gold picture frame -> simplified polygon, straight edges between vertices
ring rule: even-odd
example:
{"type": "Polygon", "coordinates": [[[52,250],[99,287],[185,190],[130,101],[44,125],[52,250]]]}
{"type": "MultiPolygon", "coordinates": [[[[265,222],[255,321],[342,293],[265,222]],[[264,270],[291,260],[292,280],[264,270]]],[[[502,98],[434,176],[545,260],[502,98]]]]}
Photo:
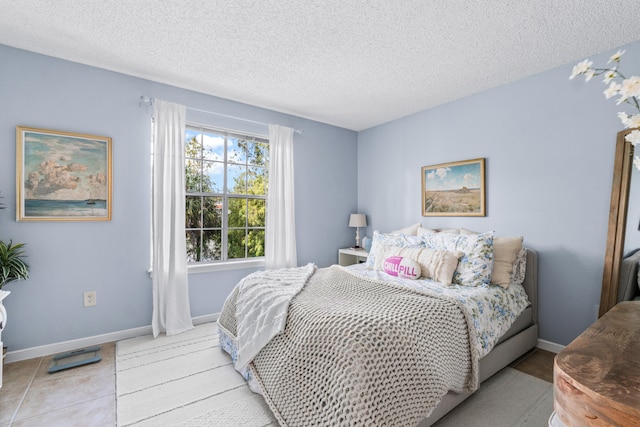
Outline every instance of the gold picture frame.
{"type": "Polygon", "coordinates": [[[422,209],[422,216],[486,216],[485,189],[485,158],[474,159],[421,167],[422,191],[421,205],[422,209]]]}
{"type": "Polygon", "coordinates": [[[110,221],[112,213],[112,140],[108,137],[20,126],[16,126],[16,221],[110,221]]]}

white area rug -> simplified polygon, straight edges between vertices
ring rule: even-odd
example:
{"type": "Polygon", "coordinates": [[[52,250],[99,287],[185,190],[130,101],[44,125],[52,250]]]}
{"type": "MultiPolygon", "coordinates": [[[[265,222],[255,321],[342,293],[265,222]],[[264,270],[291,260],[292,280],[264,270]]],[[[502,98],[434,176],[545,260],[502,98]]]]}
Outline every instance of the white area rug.
{"type": "MultiPolygon", "coordinates": [[[[170,426],[185,427],[208,426],[232,426],[253,427],[278,425],[262,397],[250,391],[243,379],[234,369],[228,356],[219,348],[217,324],[208,322],[180,335],[168,337],[163,335],[154,340],[151,335],[116,342],[117,425],[121,427],[132,426],[170,426]]],[[[550,383],[507,367],[481,385],[481,389],[434,425],[438,427],[503,427],[530,427],[546,426],[553,409],[553,389],[550,383]]]]}
{"type": "Polygon", "coordinates": [[[150,335],[119,341],[116,345],[116,375],[117,423],[118,427],[133,426],[177,426],[184,427],[207,426],[278,426],[262,397],[250,391],[242,377],[235,371],[227,354],[219,348],[217,323],[199,325],[191,331],[168,337],[162,335],[155,339],[150,335]]]}
{"type": "Polygon", "coordinates": [[[537,427],[548,426],[548,421],[553,411],[553,384],[511,368],[505,368],[481,384],[480,390],[473,394],[451,412],[437,422],[433,427],[484,427],[488,426],[497,427],[537,427]]]}

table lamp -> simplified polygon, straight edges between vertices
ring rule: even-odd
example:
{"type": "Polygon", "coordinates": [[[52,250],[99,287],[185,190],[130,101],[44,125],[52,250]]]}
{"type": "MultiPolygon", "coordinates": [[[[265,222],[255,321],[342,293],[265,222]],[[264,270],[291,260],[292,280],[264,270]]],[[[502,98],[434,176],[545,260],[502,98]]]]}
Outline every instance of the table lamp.
{"type": "Polygon", "coordinates": [[[366,218],[365,214],[350,214],[349,227],[356,227],[356,236],[355,240],[356,240],[355,248],[360,248],[359,244],[360,242],[359,227],[366,227],[367,225],[366,218]]]}

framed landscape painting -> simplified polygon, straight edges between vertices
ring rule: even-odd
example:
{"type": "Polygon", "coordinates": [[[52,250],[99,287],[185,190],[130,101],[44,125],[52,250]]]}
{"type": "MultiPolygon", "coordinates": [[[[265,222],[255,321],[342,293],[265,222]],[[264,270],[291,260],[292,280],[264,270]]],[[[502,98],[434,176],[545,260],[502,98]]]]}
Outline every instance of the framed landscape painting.
{"type": "Polygon", "coordinates": [[[16,187],[17,203],[16,216],[18,221],[111,221],[112,201],[112,140],[108,137],[82,134],[18,126],[16,130],[16,187]]]}
{"type": "Polygon", "coordinates": [[[486,216],[485,193],[485,158],[479,158],[470,160],[454,162],[422,167],[421,171],[422,179],[422,216],[486,216]]]}

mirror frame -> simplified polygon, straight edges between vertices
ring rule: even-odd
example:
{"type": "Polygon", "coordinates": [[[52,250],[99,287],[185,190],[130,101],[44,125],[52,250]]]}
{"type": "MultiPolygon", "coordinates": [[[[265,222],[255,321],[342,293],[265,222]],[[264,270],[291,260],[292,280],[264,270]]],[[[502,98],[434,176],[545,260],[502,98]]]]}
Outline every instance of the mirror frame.
{"type": "Polygon", "coordinates": [[[618,301],[619,274],[622,260],[624,256],[624,246],[630,181],[633,164],[634,147],[631,143],[625,140],[625,136],[634,129],[621,130],[617,135],[610,208],[602,287],[599,310],[599,317],[601,317],[613,307],[618,301]]]}

